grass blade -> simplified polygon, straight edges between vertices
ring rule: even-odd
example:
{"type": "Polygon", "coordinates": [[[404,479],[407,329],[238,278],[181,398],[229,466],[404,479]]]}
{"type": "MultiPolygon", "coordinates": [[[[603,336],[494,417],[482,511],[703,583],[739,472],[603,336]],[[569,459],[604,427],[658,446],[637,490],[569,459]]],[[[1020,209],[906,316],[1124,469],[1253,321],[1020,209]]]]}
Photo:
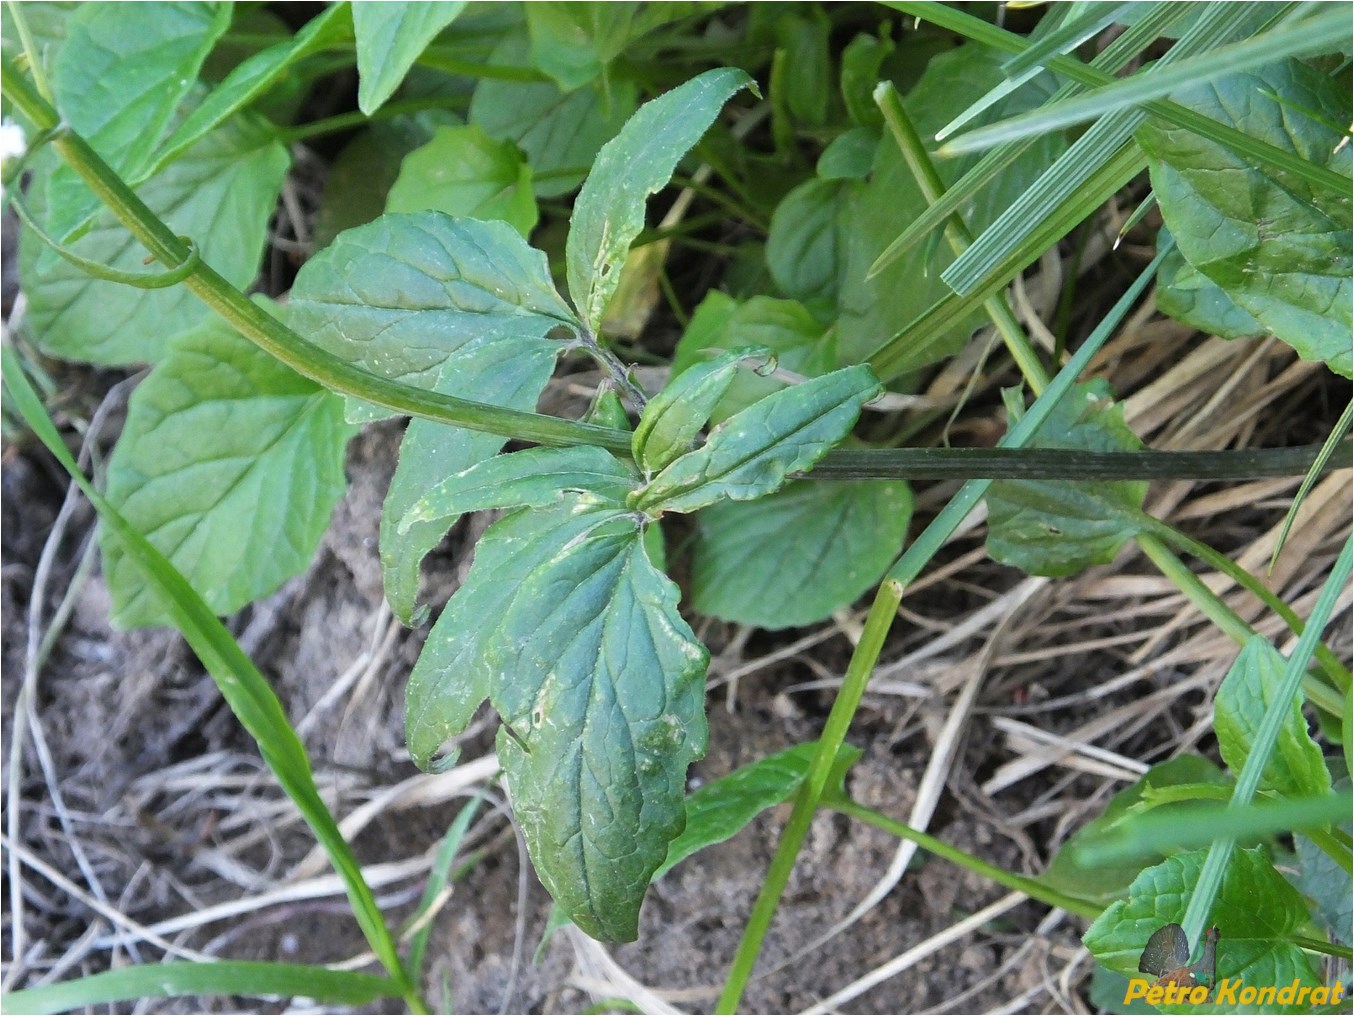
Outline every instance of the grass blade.
{"type": "MultiPolygon", "coordinates": [[[[941,278],[961,295],[974,291],[1002,261],[1026,244],[1028,237],[1050,217],[1063,212],[1067,194],[1091,179],[1124,147],[1136,147],[1132,135],[1146,118],[1146,113],[1134,107],[1112,111],[1095,122],[1035,183],[995,220],[957,260],[943,272],[941,278]]],[[[1244,22],[1246,15],[1244,5],[1236,7],[1212,5],[1148,74],[1153,76],[1169,69],[1168,65],[1212,44],[1216,38],[1226,36],[1244,22]]],[[[1048,240],[1039,247],[1040,254],[1053,244],[1048,240]]],[[[1102,192],[1104,201],[1119,187],[1102,192]]]]}
{"type": "Polygon", "coordinates": [[[14,349],[7,344],[0,353],[4,383],[26,423],[68,472],[98,512],[102,522],[122,541],[127,557],[139,565],[171,618],[215,681],[236,717],[258,743],[262,756],[319,840],[344,882],[354,915],[378,958],[396,980],[399,991],[413,1006],[417,997],[397,953],[395,944],[358,864],[319,793],[304,749],[275,693],[242,648],[182,575],[101,496],[79,469],[24,374],[14,349]]]}
{"type": "Polygon", "coordinates": [[[1339,44],[1340,35],[1348,30],[1349,11],[1341,7],[1291,25],[1287,25],[1158,70],[1153,68],[1116,83],[1061,102],[1046,104],[1038,109],[964,134],[947,142],[937,154],[951,156],[985,149],[999,143],[1042,134],[1099,117],[1170,94],[1183,86],[1205,82],[1227,74],[1249,70],[1288,57],[1326,53],[1339,44]]]}
{"type": "MultiPolygon", "coordinates": [[[[1314,164],[1294,154],[1248,136],[1242,132],[1168,100],[1157,99],[1144,105],[1153,116],[1209,139],[1269,170],[1291,173],[1313,185],[1345,198],[1349,192],[1349,179],[1325,167],[1314,164]]],[[[965,37],[1011,53],[1021,53],[1029,44],[1024,38],[987,23],[964,12],[930,0],[884,0],[885,5],[953,31],[965,37]]],[[[1049,69],[1080,83],[1096,87],[1114,83],[1115,79],[1109,74],[1066,56],[1049,60],[1049,69]]]]}
{"type": "MultiPolygon", "coordinates": [[[[1034,140],[1028,139],[999,146],[989,151],[933,204],[906,228],[879,256],[869,270],[868,277],[873,277],[961,208],[985,185],[1019,157],[1034,140]]],[[[1184,14],[1184,5],[1177,3],[1154,4],[1145,15],[1092,61],[1091,67],[1109,75],[1118,72],[1184,14]]],[[[1049,100],[1058,101],[1083,91],[1086,84],[1074,81],[1063,85],[1049,100]]]]}
{"type": "Polygon", "coordinates": [[[151,998],[196,995],[300,996],[337,1005],[358,1006],[401,993],[397,985],[389,978],[356,972],[295,964],[237,961],[225,961],[217,963],[176,962],[161,964],[146,964],[102,972],[78,979],[7,994],[2,1001],[5,1012],[38,1014],[55,1013],[103,1004],[151,998]]]}

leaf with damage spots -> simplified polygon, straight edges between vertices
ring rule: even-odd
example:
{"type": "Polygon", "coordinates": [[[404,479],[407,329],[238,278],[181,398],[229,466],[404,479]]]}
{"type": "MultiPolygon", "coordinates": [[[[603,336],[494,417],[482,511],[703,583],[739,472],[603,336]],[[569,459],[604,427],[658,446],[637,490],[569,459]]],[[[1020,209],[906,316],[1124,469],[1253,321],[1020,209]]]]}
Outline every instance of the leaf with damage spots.
{"type": "Polygon", "coordinates": [[[601,495],[568,491],[544,508],[516,512],[492,526],[478,545],[471,572],[436,624],[410,680],[407,719],[408,742],[415,761],[425,768],[446,739],[462,731],[486,696],[506,723],[497,740],[515,808],[539,877],[562,909],[582,929],[601,940],[634,940],[644,891],[685,823],[684,794],[686,768],[705,751],[704,683],[708,654],[677,611],[678,589],[648,560],[637,515],[601,495]]]}

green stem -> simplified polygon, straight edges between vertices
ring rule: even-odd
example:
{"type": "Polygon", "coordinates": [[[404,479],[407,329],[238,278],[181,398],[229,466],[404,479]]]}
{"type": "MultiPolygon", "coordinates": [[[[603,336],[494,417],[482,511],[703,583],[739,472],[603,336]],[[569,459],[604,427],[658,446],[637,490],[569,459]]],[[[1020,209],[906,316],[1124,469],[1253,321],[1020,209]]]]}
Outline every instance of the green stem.
{"type": "MultiPolygon", "coordinates": [[[[1200,578],[1166,547],[1159,537],[1150,533],[1140,533],[1137,538],[1138,545],[1166,577],[1171,580],[1199,611],[1239,644],[1243,645],[1257,633],[1216,594],[1204,584],[1200,578]]],[[[1317,680],[1303,683],[1304,690],[1315,705],[1327,712],[1337,716],[1343,711],[1343,699],[1330,688],[1317,680]]]]}
{"type": "MultiPolygon", "coordinates": [[[[1162,522],[1154,519],[1153,527],[1159,536],[1184,551],[1195,555],[1253,594],[1283,619],[1295,635],[1300,635],[1305,627],[1300,617],[1280,598],[1261,582],[1229,557],[1162,522]]],[[[1325,644],[1318,644],[1316,656],[1324,671],[1338,690],[1347,696],[1351,689],[1351,673],[1325,644]]]]}
{"type": "MultiPolygon", "coordinates": [[[[1097,452],[1072,449],[952,448],[916,448],[849,450],[836,449],[809,473],[815,479],[868,479],[877,478],[944,479],[1101,480],[1198,478],[1244,480],[1262,477],[1301,476],[1317,459],[1322,446],[1314,445],[1289,448],[1190,452],[1097,452]]],[[[1332,459],[1334,469],[1354,448],[1347,441],[1332,459]]]]}
{"type": "MultiPolygon", "coordinates": [[[[946,189],[929,156],[923,143],[896,90],[890,82],[884,82],[875,91],[874,98],[906,162],[928,203],[933,204],[942,199],[946,189]]],[[[1006,345],[1027,383],[1037,397],[1048,385],[1048,375],[1038,355],[1017,320],[1003,294],[997,293],[983,300],[983,306],[1006,345]]],[[[944,230],[945,236],[956,256],[961,255],[973,241],[972,235],[957,211],[947,219],[944,230]]]]}
{"type": "Polygon", "coordinates": [[[879,588],[823,732],[764,882],[746,926],[723,990],[714,1008],[716,1014],[734,1013],[757,960],[761,946],[828,780],[832,766],[882,648],[903,594],[903,584],[887,578],[879,588]]]}
{"type": "MultiPolygon", "coordinates": [[[[832,768],[873,671],[906,586],[914,580],[964,520],[991,484],[986,480],[970,480],[960,490],[888,572],[878,590],[805,777],[734,958],[726,983],[715,1008],[715,1013],[734,1013],[754,967],[763,941],[831,773],[832,768]]],[[[1005,447],[1021,447],[1030,440],[1143,293],[1170,247],[1166,244],[1133,284],[1002,442],[1005,447]]]]}
{"type": "Polygon", "coordinates": [[[320,135],[337,132],[404,115],[431,110],[443,110],[460,102],[459,98],[443,96],[439,97],[406,100],[388,103],[373,113],[369,114],[358,111],[340,114],[278,131],[279,141],[289,144],[320,135]]]}
{"type": "MultiPolygon", "coordinates": [[[[1263,449],[1231,452],[1113,453],[1107,455],[1059,450],[1016,452],[1009,449],[917,449],[831,452],[811,474],[817,479],[897,478],[902,479],[958,478],[1067,479],[1134,478],[1221,479],[1305,473],[1317,455],[1312,449],[1263,449]]],[[[334,391],[352,395],[402,414],[547,445],[594,445],[629,454],[629,438],[612,429],[460,399],[391,382],[345,362],[310,343],[247,298],[204,263],[183,283],[239,332],[289,366],[334,391]]],[[[188,244],[171,232],[77,134],[65,131],[51,143],[150,253],[170,268],[181,268],[192,255],[188,244]]],[[[59,127],[57,112],[41,98],[8,58],[0,57],[0,87],[40,131],[59,127]]]]}
{"type": "Polygon", "coordinates": [[[1105,908],[1093,902],[1061,893],[1032,878],[1007,871],[870,808],[845,798],[830,797],[823,802],[824,806],[858,819],[898,837],[915,843],[923,849],[1007,888],[1021,892],[1041,902],[1091,920],[1098,918],[1105,908]]]}

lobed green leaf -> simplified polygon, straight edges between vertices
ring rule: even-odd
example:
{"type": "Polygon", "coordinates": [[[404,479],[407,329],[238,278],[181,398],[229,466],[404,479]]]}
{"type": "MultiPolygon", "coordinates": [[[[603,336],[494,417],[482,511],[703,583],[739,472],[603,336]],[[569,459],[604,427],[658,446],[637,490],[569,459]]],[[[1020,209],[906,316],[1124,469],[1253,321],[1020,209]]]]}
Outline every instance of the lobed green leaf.
{"type": "MultiPolygon", "coordinates": [[[[989,517],[987,545],[992,558],[1035,575],[1060,576],[1073,574],[1096,563],[1108,563],[1126,541],[1141,529],[1144,517],[1141,508],[1148,487],[1144,481],[1023,481],[1001,480],[993,482],[987,494],[989,517]]],[[[1122,407],[1112,403],[1108,384],[1100,379],[1076,387],[1058,403],[1030,445],[1034,447],[1118,451],[1139,451],[1143,444],[1124,423],[1122,407]]]]}
{"type": "MultiPolygon", "coordinates": [[[[1214,728],[1224,760],[1234,772],[1240,772],[1253,749],[1256,736],[1273,701],[1287,661],[1267,640],[1257,636],[1247,642],[1219,688],[1214,703],[1214,728]]],[[[1302,712],[1302,695],[1297,695],[1287,706],[1274,750],[1266,761],[1260,787],[1288,798],[1313,797],[1331,792],[1331,780],[1321,749],[1312,739],[1302,712]]]]}
{"type": "MultiPolygon", "coordinates": [[[[275,589],[286,579],[308,568],[334,507],[346,487],[342,458],[352,428],[343,422],[341,399],[293,371],[216,320],[183,337],[132,396],[125,426],[108,465],[107,498],[188,579],[216,614],[228,614],[275,589]]],[[[168,616],[137,562],[127,559],[121,539],[111,530],[104,530],[103,547],[114,622],[125,627],[168,623],[168,616]]]]}
{"type": "Polygon", "coordinates": [[[644,891],[684,822],[683,794],[686,766],[705,751],[703,688],[708,655],[677,612],[677,588],[648,562],[636,517],[591,494],[570,493],[539,511],[518,511],[491,527],[479,544],[470,574],[434,628],[409,684],[408,732],[411,754],[424,766],[446,738],[463,729],[484,697],[489,697],[505,722],[497,747],[537,872],[563,911],[587,933],[608,940],[633,940],[644,891]]]}
{"type": "Polygon", "coordinates": [[[605,309],[618,285],[620,270],[632,242],[644,227],[646,198],[667,184],[679,160],[698,142],[731,96],[753,81],[743,70],[724,68],[705,72],[644,105],[601,150],[575,203],[566,248],[568,287],[581,318],[591,331],[599,329],[605,309]]]}
{"type": "MultiPolygon", "coordinates": [[[[1354,370],[1349,338],[1354,323],[1350,215],[1349,195],[1336,196],[1287,172],[1263,169],[1220,145],[1182,129],[1151,122],[1140,129],[1137,138],[1150,157],[1151,180],[1164,217],[1184,258],[1245,312],[1307,359],[1321,360],[1348,378],[1354,370]]],[[[1293,59],[1184,90],[1174,96],[1184,106],[1346,177],[1350,176],[1350,148],[1341,125],[1350,122],[1350,99],[1337,81],[1293,59]]]]}
{"type": "Polygon", "coordinates": [[[355,0],[351,5],[359,77],[358,104],[362,112],[371,115],[390,98],[429,43],[462,12],[467,4],[448,0],[429,2],[406,2],[402,0],[383,0],[379,2],[355,0]]]}
{"type": "Polygon", "coordinates": [[[751,359],[753,369],[762,370],[775,363],[769,351],[753,347],[743,347],[706,362],[694,365],[677,375],[647,404],[633,433],[632,448],[635,459],[648,478],[691,450],[698,436],[734,381],[741,364],[751,359]]]}
{"type": "Polygon", "coordinates": [[[767,495],[784,484],[791,473],[808,469],[850,432],[863,405],[880,394],[881,386],[867,365],[845,368],[774,393],[716,427],[702,447],[675,460],[629,499],[635,508],[655,517],[664,512],[691,512],[724,499],[750,500],[767,495]]]}

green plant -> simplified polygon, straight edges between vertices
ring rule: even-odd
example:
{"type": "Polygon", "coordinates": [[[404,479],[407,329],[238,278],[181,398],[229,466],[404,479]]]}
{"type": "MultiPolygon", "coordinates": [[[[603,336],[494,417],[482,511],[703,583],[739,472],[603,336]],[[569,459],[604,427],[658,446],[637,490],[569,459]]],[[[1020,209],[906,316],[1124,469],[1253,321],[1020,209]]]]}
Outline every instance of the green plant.
{"type": "MultiPolygon", "coordinates": [[[[538,4],[517,7],[356,3],[330,7],[294,34],[218,67],[232,21],[227,5],[6,6],[4,96],[33,133],[29,155],[6,173],[9,197],[24,170],[26,331],[39,352],[110,366],[149,362],[100,495],[105,569],[118,624],[180,626],[331,855],[387,979],[241,967],[258,991],[279,992],[313,974],[312,993],[350,1004],[389,991],[420,1011],[419,962],[405,963],[312,781],[304,753],[263,680],[218,621],[304,569],[343,490],[343,450],[360,424],[411,415],[382,514],[380,552],[388,603],[405,623],[420,624],[419,565],[463,513],[509,509],[482,537],[469,576],[436,621],[408,686],[410,755],[427,769],[487,698],[502,719],[497,748],[536,870],[566,917],[603,940],[633,940],[646,887],[677,861],[793,795],[796,804],[719,1005],[735,1008],[810,821],[821,804],[888,825],[844,798],[845,735],[906,590],[981,498],[988,504],[990,556],[1032,574],[1063,577],[1111,559],[1130,539],[1245,651],[1219,696],[1218,737],[1231,772],[1131,787],[1102,830],[1122,838],[1139,813],[1225,795],[1243,823],[1203,856],[1139,845],[1129,885],[1073,850],[1041,881],[1000,872],[952,849],[948,856],[1045,901],[1097,920],[1086,943],[1109,968],[1122,967],[1156,924],[1178,921],[1199,941],[1217,898],[1256,892],[1281,913],[1250,946],[1275,969],[1311,980],[1309,913],[1260,850],[1230,851],[1235,838],[1300,827],[1314,851],[1349,873],[1348,808],[1299,712],[1304,692],[1348,749],[1350,672],[1319,640],[1332,604],[1327,596],[1307,623],[1233,563],[1144,512],[1146,478],[1304,472],[1318,452],[1174,458],[1143,452],[1107,382],[1078,379],[1154,278],[1162,310],[1218,336],[1272,335],[1349,377],[1350,225],[1347,72],[1296,59],[1328,51],[1337,13],[1157,4],[1087,66],[1066,53],[1109,21],[1058,10],[1030,43],[950,7],[895,5],[976,41],[932,56],[901,98],[899,43],[882,27],[831,53],[832,32],[855,16],[808,6],[748,14],[739,47],[693,30],[718,5],[538,4]],[[878,584],[875,601],[821,739],[687,797],[686,768],[705,751],[704,680],[709,655],[678,609],[679,588],[664,574],[660,518],[697,512],[692,602],[710,615],[775,629],[821,620],[878,584]],[[1164,223],[1157,257],[1068,360],[1030,343],[1001,292],[1009,282],[1146,167],[1164,223]],[[357,124],[385,127],[377,208],[331,210],[332,240],[301,267],[284,305],[245,298],[289,161],[284,141],[357,124]],[[987,318],[1036,399],[1007,393],[1008,433],[994,454],[907,447],[907,421],[857,426],[863,408],[960,349],[987,318]],[[652,304],[668,243],[705,242],[678,198],[659,227],[647,228],[646,203],[677,175],[685,191],[766,235],[754,255],[726,248],[732,292],[711,291],[688,317],[662,391],[645,392],[615,338],[652,304]],[[1302,639],[1287,663],[1174,555],[1196,554],[1260,596],[1302,639]],[[533,412],[558,363],[582,354],[606,380],[585,420],[567,421],[533,412]],[[359,114],[289,126],[299,93],[340,64],[357,64],[359,114]],[[912,508],[906,478],[938,474],[969,480],[899,559],[912,508]],[[946,143],[953,152],[992,151],[936,169],[920,138],[1002,117],[946,143]],[[1180,36],[1162,60],[1116,84],[1113,75],[1169,29],[1180,36]],[[765,102],[711,131],[732,98],[756,87],[748,71],[767,71],[765,102]],[[1256,792],[1314,808],[1279,820],[1249,808],[1256,792]],[[682,55],[663,75],[644,70],[657,52],[682,55]],[[789,574],[804,596],[766,595],[789,574]],[[744,143],[767,120],[770,152],[744,143]],[[579,186],[568,217],[549,203],[579,186]],[[509,438],[542,446],[504,453],[509,438]],[[943,223],[953,259],[934,242],[943,223]],[[1093,121],[1073,142],[1062,128],[1093,121]]],[[[24,419],[59,456],[63,447],[9,346],[5,382],[24,419]]],[[[41,1005],[158,990],[151,976],[90,980],[87,993],[12,996],[41,1005]]],[[[1224,925],[1219,964],[1225,968],[1244,935],[1224,925]]],[[[215,991],[228,981],[202,976],[171,990],[215,991]]],[[[1348,579],[1348,546],[1327,587],[1348,579]]]]}

